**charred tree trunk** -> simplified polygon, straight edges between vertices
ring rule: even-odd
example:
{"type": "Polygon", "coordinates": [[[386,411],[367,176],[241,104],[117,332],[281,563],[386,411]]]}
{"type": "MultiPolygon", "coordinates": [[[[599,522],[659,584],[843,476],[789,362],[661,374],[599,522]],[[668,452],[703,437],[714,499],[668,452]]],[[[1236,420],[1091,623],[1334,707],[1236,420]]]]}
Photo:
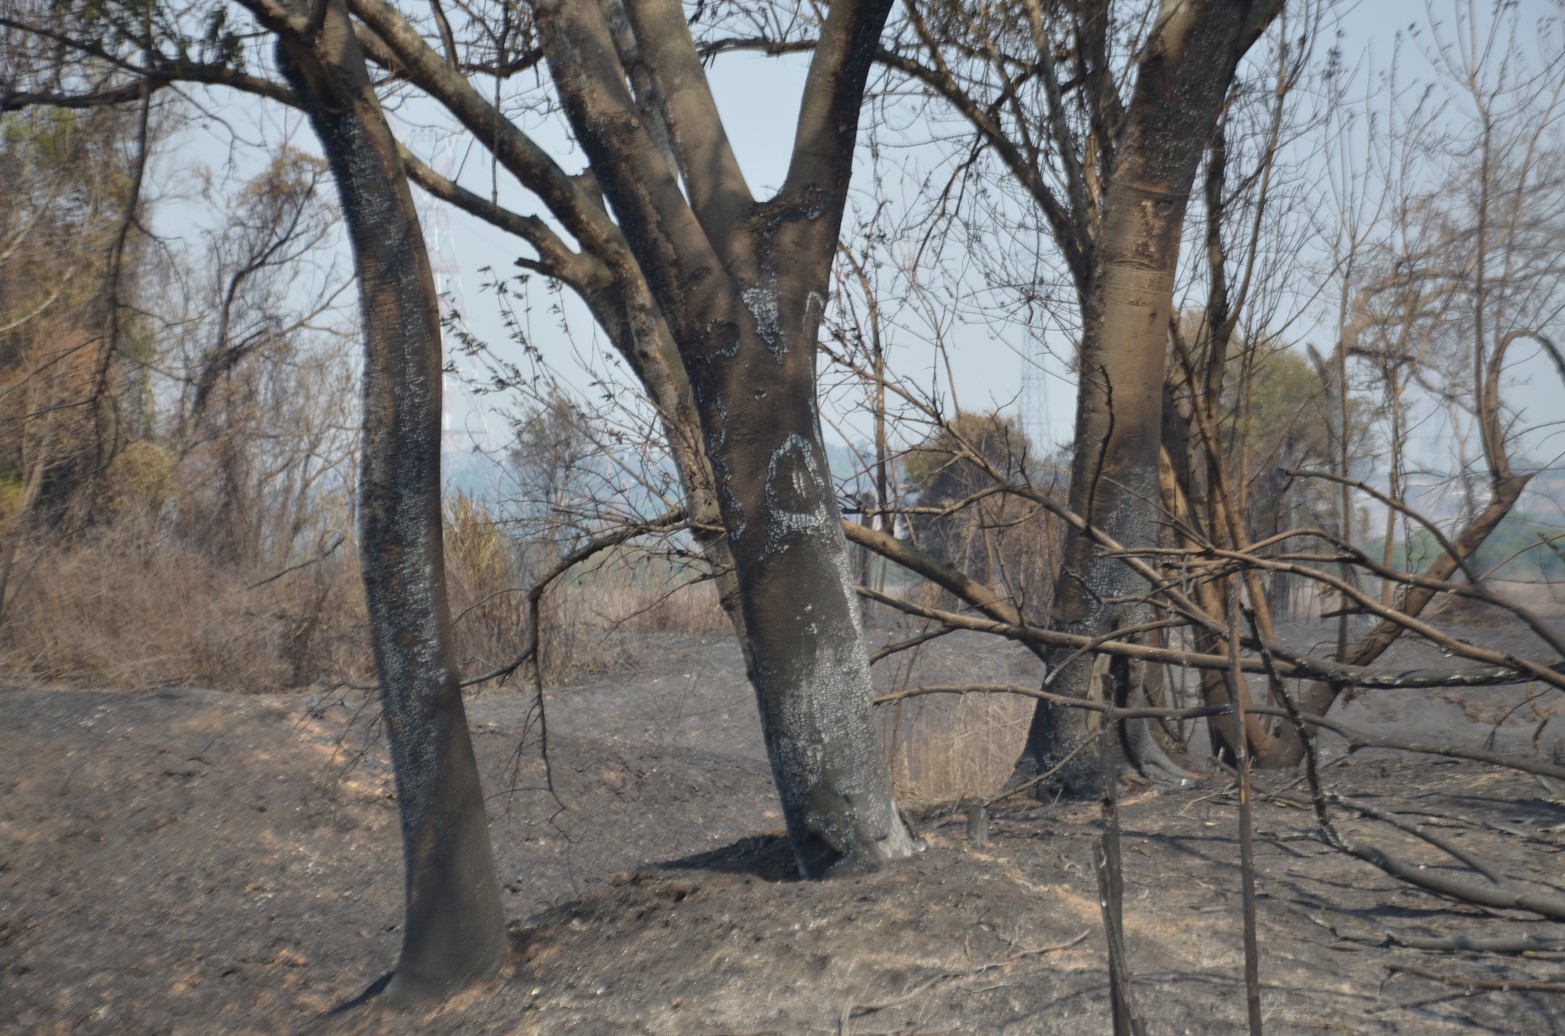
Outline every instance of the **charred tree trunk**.
{"type": "Polygon", "coordinates": [[[777,199],[755,203],[731,152],[679,4],[666,0],[626,3],[627,24],[616,39],[599,5],[552,2],[538,7],[544,51],[568,117],[668,327],[691,387],[733,569],[743,642],[778,791],[801,873],[810,877],[877,866],[912,851],[870,721],[872,687],[858,609],[815,405],[816,336],[845,199],[864,81],[889,2],[833,4],[811,64],[792,167],[777,199]],[[625,69],[628,46],[660,90],[633,95],[625,69]]]}
{"type": "MultiPolygon", "coordinates": [[[[1163,4],[1145,46],[1104,204],[1085,302],[1070,506],[1095,528],[1130,549],[1155,545],[1159,516],[1159,458],[1162,398],[1175,271],[1184,217],[1200,159],[1220,113],[1239,59],[1281,7],[1281,0],[1206,0],[1163,4]]],[[[1119,561],[1106,556],[1087,534],[1069,531],[1056,590],[1055,623],[1065,631],[1097,637],[1144,621],[1148,584],[1119,561]]],[[[1092,719],[1085,711],[1039,703],[1013,780],[1027,780],[1060,765],[1054,784],[1069,795],[1096,795],[1101,778],[1092,719]]],[[[1085,699],[1097,693],[1091,655],[1067,662],[1054,678],[1053,690],[1085,699]]]]}
{"type": "Polygon", "coordinates": [[[833,870],[871,868],[912,851],[910,839],[896,811],[885,766],[870,720],[871,678],[851,564],[834,495],[814,399],[815,332],[825,280],[823,263],[816,287],[801,285],[802,277],[773,274],[766,285],[739,290],[745,311],[727,326],[739,332],[731,346],[707,352],[695,366],[694,386],[707,446],[717,476],[724,521],[735,566],[747,638],[746,659],[757,695],[768,753],[800,869],[805,876],[821,876],[833,870]]]}
{"type": "Polygon", "coordinates": [[[309,112],[338,185],[355,258],[364,332],[364,436],[361,497],[361,558],[388,741],[396,778],[406,874],[406,912],[401,956],[385,994],[402,1002],[445,995],[497,971],[505,955],[505,925],[480,784],[452,652],[444,574],[440,502],[441,341],[434,281],[397,148],[378,104],[344,8],[333,1],[320,25],[277,24],[280,63],[309,112]]]}

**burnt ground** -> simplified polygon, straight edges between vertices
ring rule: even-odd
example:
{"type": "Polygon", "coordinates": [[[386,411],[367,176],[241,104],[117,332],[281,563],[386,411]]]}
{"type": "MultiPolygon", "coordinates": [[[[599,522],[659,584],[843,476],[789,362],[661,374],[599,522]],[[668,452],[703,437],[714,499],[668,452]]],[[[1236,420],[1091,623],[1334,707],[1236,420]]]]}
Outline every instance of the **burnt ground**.
{"type": "MultiPolygon", "coordinates": [[[[25,687],[0,689],[0,1033],[1095,1033],[1108,1031],[1107,968],[1090,853],[1101,832],[1096,804],[997,804],[984,848],[970,843],[963,817],[941,803],[915,804],[927,850],[882,873],[816,885],[794,881],[750,699],[732,641],[711,635],[625,643],[637,656],[619,671],[548,693],[551,792],[523,694],[488,690],[470,702],[514,939],[511,960],[498,979],[432,1012],[366,1008],[326,1021],[318,1017],[366,987],[393,962],[399,942],[400,858],[391,782],[370,709],[358,695],[238,695],[195,687],[141,692],[25,687]]],[[[1565,981],[1563,955],[1422,951],[1395,944],[1420,937],[1565,937],[1565,926],[1515,912],[1482,909],[1409,888],[1323,844],[1309,812],[1261,798],[1256,805],[1262,1000],[1268,1033],[1551,1033],[1565,1030],[1565,995],[1539,990],[1463,991],[1415,972],[1462,980],[1565,981]]],[[[1221,776],[1173,793],[1126,784],[1122,806],[1126,924],[1135,998],[1153,1033],[1242,1032],[1245,1018],[1235,799],[1221,776]]],[[[1521,881],[1560,881],[1565,806],[1540,779],[1474,764],[1372,751],[1346,757],[1328,744],[1328,780],[1344,792],[1413,816],[1521,881]]],[[[1343,719],[1376,727],[1551,754],[1565,738],[1557,693],[1523,705],[1519,689],[1369,694],[1342,709],[1343,719]]],[[[1026,658],[981,639],[950,639],[924,651],[922,680],[1036,679],[1026,658]]],[[[1344,826],[1437,867],[1440,858],[1381,825],[1356,820],[1344,826]]],[[[1478,640],[1515,636],[1506,626],[1471,630],[1478,640]]]]}

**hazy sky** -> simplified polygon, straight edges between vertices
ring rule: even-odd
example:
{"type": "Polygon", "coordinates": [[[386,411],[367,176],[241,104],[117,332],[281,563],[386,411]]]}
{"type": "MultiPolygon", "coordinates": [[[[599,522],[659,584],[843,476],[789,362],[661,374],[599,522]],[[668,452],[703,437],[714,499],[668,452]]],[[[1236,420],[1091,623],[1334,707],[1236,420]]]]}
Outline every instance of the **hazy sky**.
{"type": "MultiPolygon", "coordinates": [[[[921,313],[908,307],[890,337],[893,367],[921,387],[935,386],[948,403],[952,387],[963,409],[1028,408],[1027,421],[1046,447],[1069,439],[1074,407],[1074,385],[1059,355],[1069,355],[1071,341],[1056,333],[1046,339],[1056,355],[1051,357],[1025,328],[956,320],[953,313],[934,313],[934,319],[947,321],[952,363],[942,364],[926,342],[921,313]]],[[[782,181],[806,58],[726,57],[710,65],[709,76],[730,137],[755,195],[764,197],[782,181]]],[[[1315,44],[1318,61],[1333,44],[1341,50],[1358,95],[1372,104],[1396,53],[1402,81],[1431,74],[1424,57],[1429,51],[1431,16],[1450,28],[1454,0],[1437,0],[1429,7],[1367,2],[1335,5],[1336,36],[1315,44]]],[[[420,197],[442,286],[460,296],[462,312],[471,330],[512,362],[521,362],[520,351],[504,347],[507,335],[493,295],[480,287],[495,274],[513,275],[520,244],[505,233],[420,197]]],[[[550,310],[558,302],[535,277],[528,292],[532,312],[520,314],[531,338],[561,377],[578,389],[589,389],[593,376],[582,364],[602,370],[607,345],[573,299],[562,302],[569,333],[561,330],[561,315],[550,310]]],[[[444,172],[459,173],[465,186],[484,194],[496,189],[500,202],[523,212],[539,211],[536,203],[502,173],[492,180],[484,153],[461,138],[433,128],[418,129],[419,109],[400,112],[404,131],[412,130],[410,143],[444,172]]],[[[1508,399],[1527,410],[1526,424],[1534,425],[1556,413],[1565,388],[1548,365],[1534,362],[1520,369],[1508,399]]],[[[1334,303],[1327,299],[1289,326],[1288,338],[1331,350],[1334,303]]],[[[882,175],[894,185],[900,164],[931,171],[943,161],[935,148],[881,149],[882,175]]],[[[268,141],[288,136],[299,146],[314,149],[314,140],[297,116],[274,109],[261,117],[268,141]]],[[[573,172],[585,164],[556,125],[541,121],[525,126],[573,172]]],[[[455,422],[481,432],[471,397],[456,391],[450,408],[455,422]]],[[[1545,462],[1565,450],[1565,434],[1531,439],[1527,450],[1545,462]]],[[[1551,0],[1522,0],[1522,23],[1560,12],[1551,0]]],[[[870,181],[868,150],[861,148],[856,185],[866,208],[865,187],[870,181]]],[[[1421,445],[1435,465],[1448,446],[1432,440],[1421,445]]],[[[210,165],[220,169],[229,152],[204,146],[210,165]]],[[[1453,118],[1465,110],[1457,96],[1451,110],[1453,118]]],[[[985,305],[976,292],[965,307],[985,305]]],[[[1329,187],[1330,170],[1321,171],[1323,189],[1329,187]]],[[[489,422],[498,439],[503,420],[489,422]]],[[[850,426],[845,433],[854,438],[865,433],[850,426]]]]}
{"type": "MultiPolygon", "coordinates": [[[[1068,440],[1074,408],[1074,385],[1062,362],[1046,354],[1021,328],[996,329],[975,323],[955,323],[949,330],[955,361],[949,367],[961,407],[973,410],[1029,406],[1028,422],[1050,443],[1068,440]]],[[[715,62],[708,71],[729,134],[754,193],[761,197],[779,184],[784,174],[805,60],[730,57],[715,62]]],[[[1372,99],[1396,52],[1402,80],[1428,75],[1429,13],[1402,4],[1365,3],[1337,6],[1338,36],[1316,44],[1318,59],[1333,42],[1343,51],[1346,66],[1358,80],[1357,95],[1372,99]],[[1395,47],[1398,31],[1404,34],[1400,51],[1395,47]]],[[[495,343],[505,338],[491,296],[480,291],[482,266],[509,272],[518,247],[506,235],[454,213],[445,217],[450,231],[431,242],[458,278],[472,330],[495,343]]],[[[601,353],[605,345],[577,307],[570,306],[572,334],[566,339],[547,310],[553,301],[533,283],[532,337],[566,378],[581,387],[591,378],[578,372],[573,355],[601,353]]],[[[948,372],[915,326],[892,334],[893,365],[921,386],[935,385],[949,399],[948,372]]],[[[1509,398],[1526,409],[1529,425],[1547,413],[1565,391],[1547,365],[1533,364],[1522,372],[1509,398]]],[[[1327,300],[1290,327],[1290,336],[1329,351],[1334,336],[1331,319],[1335,304],[1327,300]]],[[[468,185],[487,191],[489,179],[479,154],[445,146],[436,150],[436,159],[461,167],[468,185]]],[[[881,161],[919,164],[927,170],[941,162],[933,148],[900,152],[883,148],[881,161]]],[[[1558,11],[1548,0],[1523,2],[1523,21],[1558,11]]],[[[500,175],[500,200],[526,209],[524,195],[500,175]]],[[[1550,444],[1534,439],[1528,447],[1537,454],[1558,454],[1565,436],[1556,435],[1550,444]]],[[[1453,4],[1440,0],[1430,11],[1449,28],[1453,4]]],[[[529,128],[542,136],[547,147],[564,141],[542,124],[529,128]]],[[[1434,464],[1448,445],[1431,440],[1422,444],[1434,464]]],[[[861,150],[857,189],[868,182],[867,158],[861,150]]],[[[1050,339],[1056,353],[1067,354],[1071,344],[1057,335],[1050,339]]],[[[582,165],[565,151],[568,170],[582,165]]]]}

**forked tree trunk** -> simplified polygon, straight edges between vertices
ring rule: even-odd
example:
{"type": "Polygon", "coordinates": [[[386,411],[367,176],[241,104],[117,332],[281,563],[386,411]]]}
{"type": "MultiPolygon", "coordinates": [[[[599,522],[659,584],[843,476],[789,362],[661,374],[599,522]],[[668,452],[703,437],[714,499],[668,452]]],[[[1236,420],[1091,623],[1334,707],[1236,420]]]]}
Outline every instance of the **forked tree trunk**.
{"type": "MultiPolygon", "coordinates": [[[[1239,59],[1281,7],[1281,0],[1165,0],[1145,45],[1105,201],[1084,314],[1070,501],[1072,509],[1116,542],[1131,549],[1155,546],[1159,517],[1159,460],[1162,397],[1174,281],[1184,219],[1197,168],[1222,107],[1239,59]]],[[[1056,590],[1055,623],[1068,632],[1097,637],[1143,622],[1147,614],[1147,583],[1076,530],[1069,531],[1056,590]]],[[[1095,794],[1101,781],[1092,714],[1039,702],[1012,782],[1027,780],[1059,767],[1051,786],[1075,795],[1095,794]]],[[[1082,698],[1104,694],[1090,654],[1070,660],[1055,677],[1052,690],[1082,698]]]]}
{"type": "Polygon", "coordinates": [[[505,925],[480,784],[452,652],[443,563],[439,467],[442,364],[437,296],[416,214],[395,145],[369,80],[343,6],[332,1],[312,42],[279,25],[279,58],[293,87],[304,101],[337,181],[355,258],[364,331],[364,424],[361,499],[361,559],[387,734],[396,779],[406,874],[406,912],[400,958],[385,995],[401,1002],[446,995],[499,969],[506,949],[505,925]]]}
{"type": "Polygon", "coordinates": [[[863,85],[889,0],[841,0],[831,8],[812,61],[789,178],[776,200],[756,204],[731,153],[680,5],[672,0],[642,0],[624,5],[631,39],[616,40],[599,4],[548,0],[537,7],[543,47],[564,108],[669,329],[691,387],[734,572],[742,639],[781,803],[801,873],[810,877],[876,866],[912,852],[872,726],[868,659],[815,405],[816,336],[845,199],[863,85]],[[659,85],[658,95],[632,96],[620,51],[633,42],[640,67],[659,85]]]}
{"type": "MultiPolygon", "coordinates": [[[[739,565],[733,555],[749,547],[732,502],[749,491],[713,462],[763,465],[789,435],[810,444],[805,453],[825,473],[812,393],[815,324],[845,199],[863,83],[890,0],[840,0],[832,6],[807,86],[787,204],[756,205],[737,171],[679,0],[536,4],[536,21],[560,98],[592,165],[589,177],[570,177],[488,103],[406,20],[380,0],[349,0],[355,12],[394,53],[394,66],[427,89],[493,149],[500,162],[542,198],[581,248],[575,251],[534,219],[513,224],[540,255],[524,264],[567,282],[581,294],[644,385],[666,428],[698,540],[714,566],[725,610],[735,622],[758,692],[780,790],[806,874],[901,854],[912,844],[896,815],[883,765],[869,735],[869,683],[852,604],[822,604],[812,628],[821,644],[782,646],[775,636],[752,636],[751,622],[811,602],[777,598],[759,561],[739,565]],[[722,338],[718,352],[741,343],[744,349],[783,350],[804,361],[765,374],[769,384],[788,384],[797,412],[788,423],[755,423],[739,410],[762,383],[709,394],[704,409],[695,402],[691,383],[720,381],[707,339],[722,338]],[[817,312],[776,336],[766,313],[759,255],[791,234],[806,243],[770,268],[788,271],[774,307],[781,313],[817,312]],[[720,438],[732,424],[751,452],[731,453],[720,438]],[[742,587],[740,568],[763,585],[742,587]],[[795,669],[794,651],[812,654],[795,669]],[[752,297],[759,316],[744,314],[752,297]]],[[[804,538],[784,551],[792,565],[817,572],[784,594],[832,592],[841,547],[804,538]],[[801,567],[793,559],[817,548],[828,553],[801,567]]],[[[489,204],[426,175],[425,183],[482,212],[489,204]]],[[[811,516],[834,507],[828,484],[802,505],[811,516]]]]}

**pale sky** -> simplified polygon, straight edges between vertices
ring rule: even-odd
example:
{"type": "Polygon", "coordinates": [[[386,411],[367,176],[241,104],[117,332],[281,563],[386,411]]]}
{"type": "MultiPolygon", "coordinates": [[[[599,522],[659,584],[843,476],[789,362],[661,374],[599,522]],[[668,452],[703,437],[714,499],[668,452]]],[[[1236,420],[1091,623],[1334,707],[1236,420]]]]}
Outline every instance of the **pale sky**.
{"type": "MultiPolygon", "coordinates": [[[[1024,400],[1031,406],[1030,427],[1044,426],[1049,439],[1057,443],[1069,439],[1074,405],[1074,384],[1059,362],[1040,353],[1017,328],[1000,334],[984,326],[955,326],[951,331],[956,395],[963,409],[1017,408],[1024,400]],[[1022,356],[1029,350],[1039,359],[1031,365],[1022,356]]],[[[802,57],[776,59],[740,56],[715,61],[708,71],[729,134],[754,193],[759,197],[782,182],[806,59],[802,57]]],[[[1402,48],[1402,75],[1427,74],[1428,16],[1419,8],[1370,2],[1338,6],[1341,34],[1336,41],[1353,73],[1370,83],[1390,65],[1396,33],[1416,24],[1420,34],[1402,48]]],[[[450,216],[451,237],[439,245],[461,268],[461,288],[471,326],[481,337],[498,342],[503,335],[488,297],[479,291],[481,265],[508,271],[518,249],[508,236],[456,214],[450,216]]],[[[534,339],[569,380],[582,386],[589,378],[573,371],[572,350],[589,349],[596,335],[585,317],[573,317],[571,344],[538,316],[551,300],[535,290],[534,339]]],[[[937,384],[948,398],[947,369],[913,329],[893,335],[893,364],[919,385],[937,384]]],[[[1508,398],[1527,410],[1527,424],[1550,412],[1565,390],[1547,364],[1534,363],[1522,370],[1508,398]]],[[[1293,326],[1300,342],[1309,340],[1328,351],[1334,338],[1328,305],[1293,326]]],[[[883,148],[883,161],[939,162],[939,156],[929,148],[900,153],[883,148]]],[[[1530,441],[1529,447],[1541,460],[1565,450],[1565,435],[1555,434],[1550,442],[1530,441]]],[[[1543,0],[1522,3],[1524,19],[1557,12],[1557,5],[1543,0]]],[[[861,148],[856,188],[862,191],[869,179],[865,149],[861,148]]],[[[1450,0],[1439,0],[1431,10],[1449,23],[1450,0]]],[[[1432,464],[1445,447],[1428,443],[1432,464]]],[[[541,127],[531,127],[549,140],[561,141],[541,127]]],[[[566,157],[561,163],[574,170],[581,164],[566,157]]],[[[1068,351],[1068,343],[1056,341],[1055,350],[1068,351]]],[[[1321,57],[1331,40],[1316,45],[1321,57]]],[[[518,190],[512,203],[525,205],[518,190]]],[[[503,174],[501,201],[506,200],[503,174]]]]}
{"type": "MultiPolygon", "coordinates": [[[[892,365],[919,386],[935,385],[947,401],[953,388],[964,410],[1030,407],[1029,424],[1050,445],[1070,438],[1075,388],[1062,364],[1027,341],[1023,329],[954,323],[949,329],[953,352],[948,367],[921,338],[919,315],[908,311],[891,337],[892,365]]],[[[780,184],[785,168],[806,59],[731,56],[712,63],[708,73],[730,137],[755,194],[760,198],[780,184]]],[[[503,346],[506,336],[493,295],[481,290],[486,266],[501,274],[514,275],[518,241],[453,209],[440,210],[421,195],[431,247],[445,287],[459,295],[469,328],[515,363],[522,357],[503,346]]],[[[1402,67],[1409,74],[1423,74],[1421,53],[1428,48],[1428,17],[1421,8],[1365,1],[1356,5],[1338,4],[1341,32],[1336,42],[1353,74],[1369,84],[1390,64],[1396,32],[1417,24],[1421,35],[1403,50],[1402,67]]],[[[559,329],[560,317],[549,310],[556,301],[535,278],[530,291],[532,311],[526,318],[532,338],[559,375],[577,389],[590,390],[593,374],[583,371],[582,359],[599,366],[607,345],[573,299],[564,303],[569,335],[559,329]]],[[[459,140],[447,145],[438,131],[415,129],[410,142],[439,168],[460,171],[463,184],[486,195],[492,187],[483,153],[459,140]]],[[[1565,388],[1548,365],[1534,362],[1521,369],[1508,399],[1527,410],[1527,425],[1556,413],[1565,388]]],[[[273,110],[259,116],[262,129],[240,131],[242,135],[275,141],[286,136],[299,146],[313,149],[313,138],[298,116],[273,110]]],[[[1333,337],[1329,306],[1321,306],[1290,326],[1289,336],[1329,350],[1333,337]]],[[[525,126],[574,173],[584,165],[557,126],[539,122],[525,126]]],[[[538,211],[537,205],[501,173],[496,182],[500,201],[522,212],[538,211]]],[[[932,147],[900,152],[884,147],[882,161],[935,165],[942,159],[932,147]]],[[[450,406],[454,422],[482,434],[483,422],[474,418],[472,399],[457,391],[450,406]]],[[[1530,440],[1528,449],[1545,461],[1565,450],[1565,434],[1555,433],[1550,440],[1530,440]]],[[[1523,20],[1559,13],[1559,5],[1548,0],[1522,0],[1523,20]]],[[[861,193],[870,181],[867,150],[861,148],[855,186],[861,193]]],[[[230,153],[207,145],[201,149],[212,166],[220,169],[230,153]]],[[[1448,22],[1453,0],[1436,0],[1431,9],[1448,22]]],[[[417,112],[399,112],[404,128],[418,124],[417,112]]],[[[1070,342],[1055,339],[1055,352],[1067,355],[1070,342]]],[[[1434,458],[1443,447],[1432,442],[1425,446],[1434,458]]],[[[849,437],[864,437],[864,429],[848,428],[849,437]]],[[[491,420],[496,438],[504,422],[491,420]]],[[[1322,57],[1330,40],[1316,45],[1322,57]]],[[[234,109],[254,102],[240,98],[234,109]]]]}

